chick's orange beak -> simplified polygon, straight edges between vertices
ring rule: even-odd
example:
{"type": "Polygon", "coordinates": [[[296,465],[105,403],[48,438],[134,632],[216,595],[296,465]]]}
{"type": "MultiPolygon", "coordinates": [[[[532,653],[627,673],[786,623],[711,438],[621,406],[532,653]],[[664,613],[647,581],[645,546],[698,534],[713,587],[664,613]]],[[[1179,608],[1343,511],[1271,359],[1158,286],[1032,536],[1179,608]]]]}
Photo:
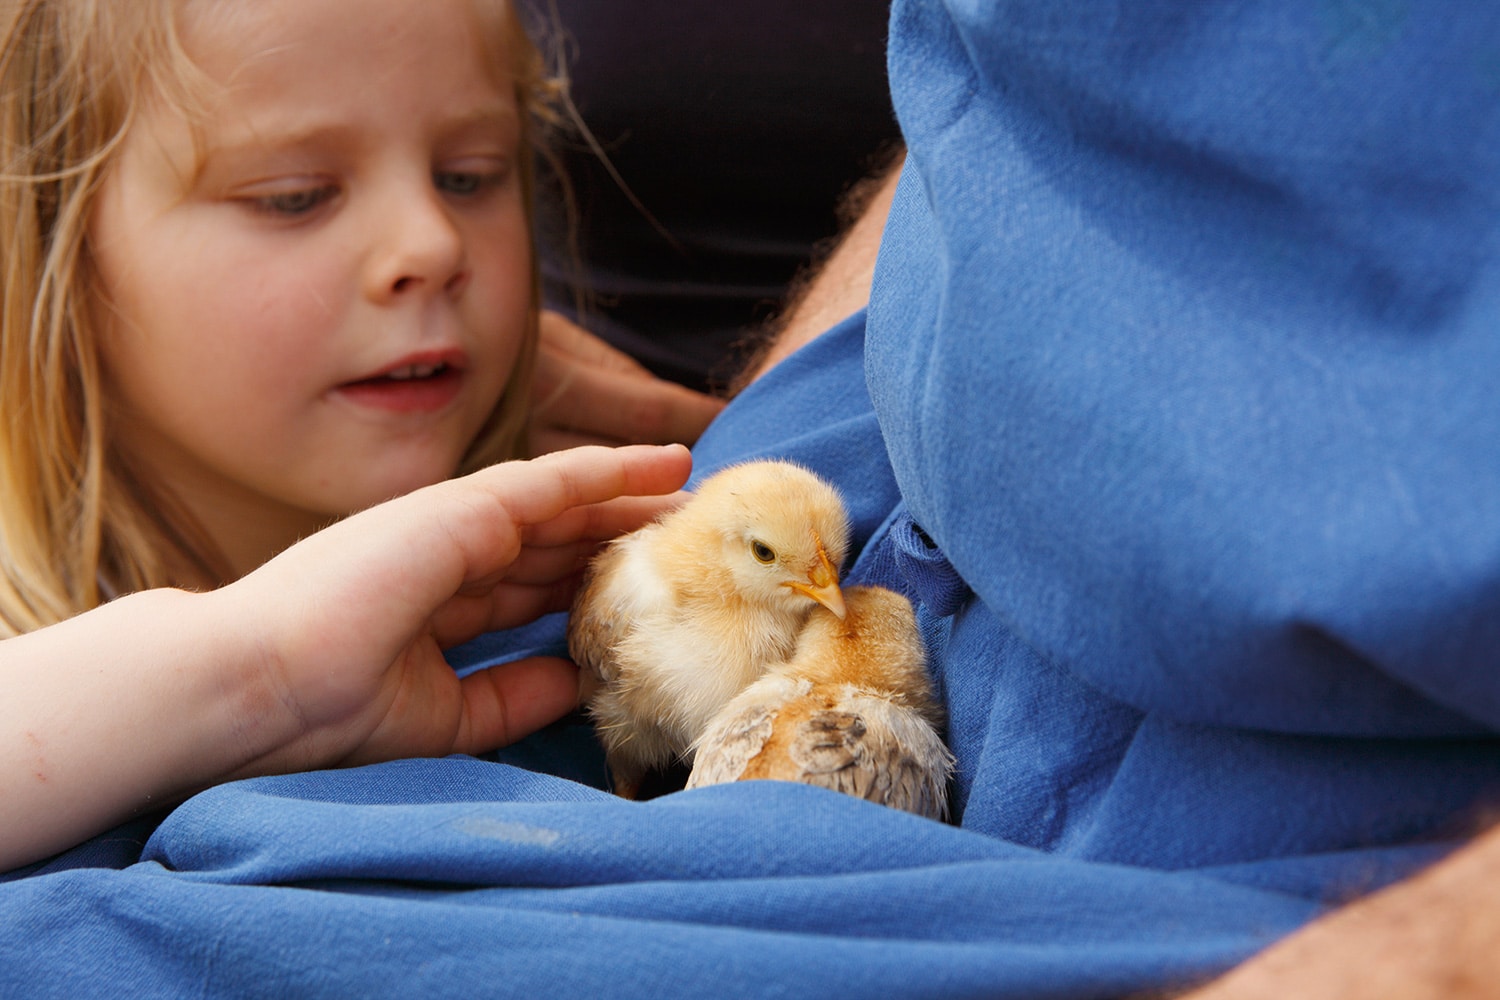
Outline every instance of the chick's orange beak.
{"type": "Polygon", "coordinates": [[[839,585],[837,569],[832,564],[820,540],[817,545],[819,561],[810,570],[807,583],[797,582],[785,584],[794,590],[803,594],[827,608],[842,621],[846,615],[846,605],[839,585]]]}

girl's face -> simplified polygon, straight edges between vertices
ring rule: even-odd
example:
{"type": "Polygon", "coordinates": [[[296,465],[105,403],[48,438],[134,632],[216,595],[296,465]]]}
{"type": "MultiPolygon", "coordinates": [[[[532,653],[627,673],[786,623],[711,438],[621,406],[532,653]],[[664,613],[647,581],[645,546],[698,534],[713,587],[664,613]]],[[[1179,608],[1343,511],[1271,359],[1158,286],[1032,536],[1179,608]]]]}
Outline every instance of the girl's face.
{"type": "Polygon", "coordinates": [[[497,403],[523,344],[531,305],[529,243],[521,183],[522,119],[504,56],[485,52],[470,0],[223,0],[189,4],[183,26],[186,51],[219,90],[196,134],[182,115],[158,103],[133,125],[99,195],[89,227],[90,246],[105,297],[102,352],[111,382],[121,447],[184,501],[240,574],[333,517],[448,477],[497,403]]]}

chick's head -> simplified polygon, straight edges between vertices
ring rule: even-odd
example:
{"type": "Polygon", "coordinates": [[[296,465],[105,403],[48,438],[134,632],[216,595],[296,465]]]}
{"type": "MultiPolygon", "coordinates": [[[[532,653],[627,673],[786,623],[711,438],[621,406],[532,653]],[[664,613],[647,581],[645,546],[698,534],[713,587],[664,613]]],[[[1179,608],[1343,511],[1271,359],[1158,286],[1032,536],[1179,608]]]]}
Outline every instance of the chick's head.
{"type": "Polygon", "coordinates": [[[703,481],[690,508],[717,548],[718,560],[739,594],[753,603],[799,611],[821,603],[841,619],[846,611],[839,585],[839,570],[849,546],[849,521],[842,499],[833,487],[805,468],[783,461],[757,461],[728,468],[703,481]]]}

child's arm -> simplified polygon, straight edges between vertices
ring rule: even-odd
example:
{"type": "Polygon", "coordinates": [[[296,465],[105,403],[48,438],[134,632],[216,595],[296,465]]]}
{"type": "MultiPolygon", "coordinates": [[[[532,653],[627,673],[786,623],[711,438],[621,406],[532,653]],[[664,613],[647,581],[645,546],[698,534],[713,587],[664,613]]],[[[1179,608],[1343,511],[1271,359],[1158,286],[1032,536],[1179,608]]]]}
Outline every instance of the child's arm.
{"type": "Polygon", "coordinates": [[[576,701],[576,673],[564,660],[534,659],[457,679],[440,650],[488,629],[513,625],[566,605],[572,579],[597,540],[637,525],[671,504],[691,465],[685,448],[581,449],[490,469],[374,507],[304,540],[240,581],[206,594],[164,590],[137,593],[50,628],[0,642],[0,872],[65,848],[141,811],[173,801],[227,778],[410,756],[483,751],[520,737],[566,712],[576,701]]]}

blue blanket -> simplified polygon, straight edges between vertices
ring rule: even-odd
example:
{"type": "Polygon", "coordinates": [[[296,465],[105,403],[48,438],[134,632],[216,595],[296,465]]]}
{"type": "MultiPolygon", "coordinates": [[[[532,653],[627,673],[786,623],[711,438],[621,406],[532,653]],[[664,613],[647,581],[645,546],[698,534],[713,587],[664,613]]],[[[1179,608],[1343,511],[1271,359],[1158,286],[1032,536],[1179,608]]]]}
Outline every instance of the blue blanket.
{"type": "MultiPolygon", "coordinates": [[[[852,996],[1103,997],[1188,983],[1229,966],[1332,905],[1442,856],[1500,791],[1500,405],[1500,13],[1480,3],[1320,2],[1094,4],[897,0],[891,30],[892,87],[911,153],[884,241],[871,308],[813,343],[740,396],[697,447],[699,473],[757,454],[792,456],[834,478],[853,504],[858,545],[848,579],[896,586],[916,599],[959,762],[955,825],[941,825],[816,789],[754,781],[626,804],[600,790],[603,764],[584,724],[569,719],[492,758],[420,761],[229,783],[0,883],[0,996],[337,995],[751,996],[813,991],[852,996]]],[[[454,651],[463,670],[558,640],[557,620],[454,651]]]]}

